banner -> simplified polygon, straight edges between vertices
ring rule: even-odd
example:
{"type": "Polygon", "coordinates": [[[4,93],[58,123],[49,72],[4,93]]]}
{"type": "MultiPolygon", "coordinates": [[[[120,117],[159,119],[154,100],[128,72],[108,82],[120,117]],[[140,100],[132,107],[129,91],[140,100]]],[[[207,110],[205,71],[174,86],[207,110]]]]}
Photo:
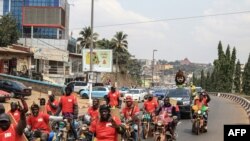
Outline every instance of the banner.
{"type": "MultiPolygon", "coordinates": [[[[93,49],[92,54],[92,61],[93,65],[92,65],[93,70],[91,71],[96,72],[112,72],[112,63],[113,57],[112,50],[104,49],[93,49]]],[[[83,63],[83,71],[90,71],[90,50],[88,49],[83,49],[82,55],[83,63]]]]}
{"type": "Polygon", "coordinates": [[[59,50],[59,49],[43,48],[32,48],[34,54],[34,58],[37,59],[49,60],[53,61],[68,62],[69,56],[69,55],[68,51],[59,50]]]}

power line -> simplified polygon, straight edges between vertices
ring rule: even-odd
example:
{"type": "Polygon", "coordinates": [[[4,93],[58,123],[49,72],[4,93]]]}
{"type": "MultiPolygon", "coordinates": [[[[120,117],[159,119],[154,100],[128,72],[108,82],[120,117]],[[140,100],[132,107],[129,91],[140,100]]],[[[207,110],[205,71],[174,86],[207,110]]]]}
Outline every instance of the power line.
{"type": "MultiPolygon", "coordinates": [[[[207,15],[193,16],[186,17],[172,18],[167,19],[151,20],[147,21],[135,22],[125,23],[115,24],[103,25],[95,26],[95,28],[111,27],[116,26],[131,25],[139,24],[150,23],[160,22],[167,21],[176,21],[180,20],[195,19],[199,18],[214,17],[218,16],[233,15],[241,14],[250,13],[250,11],[241,11],[237,12],[231,12],[225,13],[211,14],[207,15]]],[[[73,29],[83,29],[81,28],[70,28],[73,29]]]]}

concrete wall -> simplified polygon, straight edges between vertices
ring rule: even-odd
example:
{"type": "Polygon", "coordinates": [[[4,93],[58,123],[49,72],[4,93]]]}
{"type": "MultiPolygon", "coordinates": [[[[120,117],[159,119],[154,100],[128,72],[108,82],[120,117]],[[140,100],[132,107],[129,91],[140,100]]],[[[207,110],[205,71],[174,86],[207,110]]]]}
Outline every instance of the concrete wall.
{"type": "Polygon", "coordinates": [[[48,93],[48,91],[52,91],[52,93],[58,96],[60,96],[63,88],[65,87],[61,85],[49,84],[51,83],[35,80],[34,80],[26,78],[20,77],[9,75],[4,74],[0,74],[0,80],[13,80],[21,82],[28,87],[32,87],[32,91],[33,90],[44,93],[48,93]]]}

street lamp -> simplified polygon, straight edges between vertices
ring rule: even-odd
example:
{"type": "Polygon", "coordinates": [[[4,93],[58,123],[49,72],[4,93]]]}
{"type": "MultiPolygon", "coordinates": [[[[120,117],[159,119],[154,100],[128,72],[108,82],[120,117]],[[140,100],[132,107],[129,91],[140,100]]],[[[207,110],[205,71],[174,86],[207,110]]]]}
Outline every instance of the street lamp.
{"type": "Polygon", "coordinates": [[[152,86],[154,86],[154,77],[153,79],[154,75],[154,52],[158,51],[155,49],[153,51],[153,55],[152,68],[152,86]]]}
{"type": "Polygon", "coordinates": [[[94,10],[94,0],[92,0],[91,3],[91,37],[90,52],[90,67],[89,80],[88,78],[89,82],[89,104],[93,103],[92,102],[92,83],[93,79],[92,81],[93,75],[93,62],[92,58],[93,46],[93,26],[94,10]]]}

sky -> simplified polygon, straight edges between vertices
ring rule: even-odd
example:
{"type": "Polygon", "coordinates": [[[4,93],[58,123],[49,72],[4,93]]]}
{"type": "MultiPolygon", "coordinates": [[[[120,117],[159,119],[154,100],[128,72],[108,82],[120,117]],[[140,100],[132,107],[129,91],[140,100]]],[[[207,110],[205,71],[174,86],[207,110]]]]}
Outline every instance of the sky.
{"type": "MultiPolygon", "coordinates": [[[[224,52],[229,44],[231,50],[234,46],[237,52],[236,55],[241,63],[246,63],[248,59],[250,52],[250,0],[94,0],[94,32],[98,33],[99,35],[98,39],[112,39],[116,32],[121,31],[128,35],[128,51],[138,59],[153,59],[153,49],[158,50],[154,53],[155,59],[163,59],[169,61],[182,60],[187,57],[191,62],[200,63],[213,63],[214,60],[218,58],[217,54],[217,49],[219,41],[222,41],[224,52]],[[161,20],[163,19],[171,19],[218,14],[227,13],[237,13],[244,11],[249,11],[244,13],[238,14],[223,15],[189,19],[169,20],[161,20]],[[157,22],[144,22],[147,21],[155,21],[160,20],[157,22]],[[141,24],[125,24],[128,23],[139,23],[141,24]]],[[[75,38],[79,37],[80,30],[84,27],[90,26],[91,22],[91,0],[68,0],[71,5],[70,8],[70,30],[75,38]]]]}

